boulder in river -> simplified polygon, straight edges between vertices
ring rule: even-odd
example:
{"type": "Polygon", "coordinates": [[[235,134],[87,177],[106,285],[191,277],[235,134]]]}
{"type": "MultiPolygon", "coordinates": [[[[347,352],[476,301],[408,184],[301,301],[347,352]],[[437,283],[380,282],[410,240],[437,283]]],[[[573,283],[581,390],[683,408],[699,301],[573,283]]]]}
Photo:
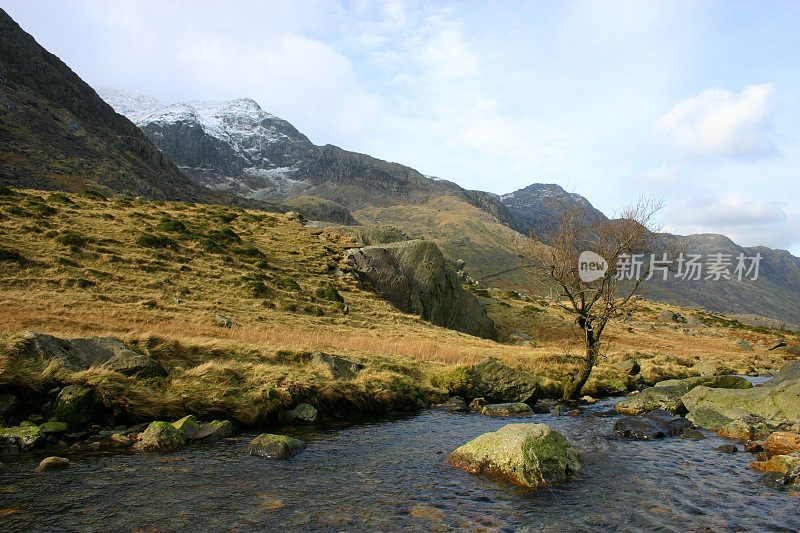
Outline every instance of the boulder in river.
{"type": "Polygon", "coordinates": [[[73,426],[77,426],[88,423],[94,416],[95,412],[94,393],[92,389],[83,385],[76,384],[72,384],[63,388],[59,394],[55,402],[54,413],[57,418],[73,426]]]}
{"type": "Polygon", "coordinates": [[[69,466],[70,461],[66,458],[51,456],[43,459],[35,469],[35,470],[39,472],[43,472],[56,471],[61,470],[69,466]]]}
{"type": "Polygon", "coordinates": [[[656,410],[664,410],[674,414],[684,414],[686,411],[681,398],[686,392],[686,388],[682,386],[667,386],[663,387],[654,387],[648,388],[635,395],[618,402],[615,407],[618,412],[625,415],[637,415],[656,410]]]}
{"type": "Polygon", "coordinates": [[[98,337],[65,339],[35,332],[29,330],[24,336],[28,341],[28,351],[45,360],[57,360],[67,369],[75,371],[84,370],[94,366],[109,369],[130,376],[135,376],[144,378],[166,376],[167,372],[162,365],[152,358],[134,350],[115,337],[98,337]]]}
{"type": "Polygon", "coordinates": [[[482,474],[501,479],[523,486],[533,487],[548,483],[562,482],[573,479],[582,466],[578,454],[562,435],[543,424],[520,423],[507,425],[497,431],[484,434],[453,451],[446,459],[450,464],[474,474],[482,474]]]}
{"type": "Polygon", "coordinates": [[[656,383],[654,387],[680,386],[686,388],[686,392],[698,386],[704,386],[714,388],[739,389],[749,389],[754,387],[745,377],[733,375],[715,375],[713,376],[698,376],[682,379],[674,379],[666,380],[656,383]]]}
{"type": "Polygon", "coordinates": [[[777,431],[770,434],[762,444],[764,451],[771,455],[780,455],[796,453],[800,452],[800,434],[792,432],[782,431],[777,431]]]}
{"type": "Polygon", "coordinates": [[[190,438],[197,434],[201,427],[200,423],[197,420],[194,415],[188,415],[172,423],[175,428],[183,432],[187,438],[190,438]]]}
{"type": "Polygon", "coordinates": [[[253,439],[246,449],[246,453],[257,456],[276,459],[284,459],[292,456],[304,450],[306,446],[305,442],[301,440],[283,435],[269,434],[261,434],[253,439]]]}
{"type": "Polygon", "coordinates": [[[721,428],[734,421],[734,419],[728,417],[712,409],[705,408],[702,408],[689,412],[686,416],[694,425],[711,430],[716,430],[721,428]]]}
{"type": "Polygon", "coordinates": [[[763,421],[749,420],[733,420],[733,421],[716,430],[717,434],[723,437],[732,439],[745,441],[762,439],[768,436],[772,432],[769,428],[763,421]]]}
{"type": "Polygon", "coordinates": [[[726,409],[745,411],[768,420],[784,420],[795,421],[800,420],[800,361],[792,361],[784,365],[776,376],[771,380],[758,387],[743,390],[714,388],[703,386],[696,387],[683,396],[682,400],[684,404],[691,412],[701,408],[706,408],[724,413],[726,409]]]}
{"type": "Polygon", "coordinates": [[[691,427],[691,421],[681,417],[676,417],[664,410],[654,410],[643,415],[635,416],[623,416],[616,422],[613,428],[614,434],[621,437],[631,438],[641,440],[646,440],[655,439],[678,435],[685,429],[691,427]]]}
{"type": "Polygon", "coordinates": [[[497,417],[509,417],[533,414],[533,410],[528,404],[521,402],[512,402],[510,403],[488,404],[483,406],[480,411],[480,414],[497,417]]]}
{"type": "Polygon", "coordinates": [[[349,251],[348,260],[361,280],[373,286],[387,300],[403,312],[416,314],[435,324],[480,337],[495,339],[497,334],[494,324],[472,293],[464,289],[455,271],[450,268],[436,244],[425,240],[412,240],[385,244],[380,244],[349,251]]]}
{"type": "Polygon", "coordinates": [[[146,451],[171,451],[182,447],[186,442],[186,436],[182,430],[178,429],[168,422],[162,421],[156,421],[151,423],[141,435],[140,439],[134,446],[135,449],[146,451]]]}
{"type": "Polygon", "coordinates": [[[492,358],[486,358],[466,372],[463,386],[466,391],[466,396],[472,398],[484,397],[489,403],[520,402],[534,404],[543,394],[537,377],[527,372],[509,367],[500,363],[492,358]]]}
{"type": "Polygon", "coordinates": [[[213,421],[202,423],[199,429],[191,438],[198,439],[210,437],[217,438],[223,438],[231,436],[235,430],[232,422],[228,420],[213,420],[213,421]]]}

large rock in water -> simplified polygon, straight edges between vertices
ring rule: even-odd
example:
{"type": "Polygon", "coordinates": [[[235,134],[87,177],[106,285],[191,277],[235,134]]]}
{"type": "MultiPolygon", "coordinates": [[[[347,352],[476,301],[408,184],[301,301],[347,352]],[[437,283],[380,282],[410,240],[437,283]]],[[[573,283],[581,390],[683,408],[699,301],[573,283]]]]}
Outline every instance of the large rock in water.
{"type": "Polygon", "coordinates": [[[733,375],[714,375],[712,376],[698,376],[682,379],[674,379],[666,380],[656,383],[654,387],[661,387],[680,386],[685,387],[687,391],[699,386],[704,386],[712,388],[741,389],[749,389],[754,387],[745,377],[733,375]]]}
{"type": "Polygon", "coordinates": [[[622,414],[629,415],[637,415],[656,410],[663,410],[673,414],[684,414],[686,411],[681,398],[688,391],[685,387],[678,385],[674,386],[653,387],[645,389],[634,396],[624,399],[616,404],[615,409],[622,414]]]}
{"type": "Polygon", "coordinates": [[[31,353],[45,360],[56,360],[69,370],[78,371],[87,369],[93,365],[115,371],[128,376],[149,377],[167,376],[167,372],[162,365],[150,357],[133,350],[116,337],[99,337],[64,339],[31,331],[24,333],[24,338],[28,339],[28,348],[31,353]]]}
{"type": "Polygon", "coordinates": [[[710,409],[723,413],[727,410],[740,410],[770,420],[800,420],[800,361],[792,361],[784,365],[774,379],[766,382],[763,386],[745,390],[712,388],[704,386],[699,386],[693,389],[683,396],[682,400],[687,409],[694,411],[703,408],[710,409]]]}
{"type": "Polygon", "coordinates": [[[142,434],[140,440],[134,445],[134,449],[148,451],[171,451],[182,447],[186,442],[187,437],[182,430],[175,427],[168,422],[162,421],[155,421],[150,424],[142,434]]]}
{"type": "Polygon", "coordinates": [[[482,474],[506,480],[519,485],[531,487],[548,483],[561,482],[572,479],[582,466],[577,453],[563,436],[543,424],[522,424],[508,424],[497,431],[484,434],[453,451],[446,459],[450,464],[474,474],[482,474]]]}
{"type": "Polygon", "coordinates": [[[638,416],[622,416],[615,424],[613,430],[614,434],[618,436],[643,440],[655,439],[676,435],[691,426],[691,422],[685,418],[679,417],[675,417],[663,410],[654,410],[644,415],[638,416]]]}
{"type": "Polygon", "coordinates": [[[495,339],[497,335],[494,324],[485,312],[474,295],[463,289],[457,275],[447,264],[440,250],[434,243],[422,239],[370,246],[350,251],[347,256],[361,280],[369,283],[391,303],[402,311],[419,315],[435,324],[485,338],[495,339]]]}
{"type": "Polygon", "coordinates": [[[255,438],[246,449],[246,453],[257,456],[276,459],[284,459],[296,454],[305,449],[306,445],[304,441],[287,436],[271,434],[261,434],[255,438]]]}

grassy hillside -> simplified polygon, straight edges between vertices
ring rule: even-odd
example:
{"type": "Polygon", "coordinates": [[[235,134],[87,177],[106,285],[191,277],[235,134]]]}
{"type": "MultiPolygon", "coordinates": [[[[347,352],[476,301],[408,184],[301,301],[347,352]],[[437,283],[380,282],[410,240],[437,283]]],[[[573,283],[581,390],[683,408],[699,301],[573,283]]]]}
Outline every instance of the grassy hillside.
{"type": "MultiPolygon", "coordinates": [[[[401,314],[348,274],[341,252],[357,243],[348,237],[306,227],[287,216],[220,206],[105,198],[95,193],[68,194],[0,188],[0,345],[0,387],[24,387],[46,391],[55,383],[81,382],[93,386],[109,405],[120,405],[137,418],[176,417],[186,412],[229,416],[247,424],[267,420],[278,410],[305,398],[326,412],[354,411],[365,412],[415,406],[443,398],[440,378],[456,365],[473,364],[488,356],[539,374],[552,392],[570,370],[579,344],[567,316],[553,303],[530,301],[500,290],[480,292],[502,335],[501,342],[488,341],[430,325],[414,316],[401,314]],[[99,368],[75,373],[22,355],[20,335],[28,329],[60,336],[116,335],[159,360],[170,371],[166,378],[137,379],[99,368]],[[309,353],[318,349],[363,362],[367,367],[353,380],[334,379],[327,368],[311,363],[309,353]],[[234,321],[232,327],[223,327],[216,314],[234,321]]],[[[628,356],[640,359],[647,380],[691,374],[695,362],[713,362],[722,370],[762,373],[778,366],[787,355],[763,350],[746,353],[734,348],[738,337],[767,340],[775,336],[774,331],[748,327],[732,329],[726,323],[697,332],[682,332],[665,325],[650,325],[659,307],[654,306],[610,327],[608,352],[586,392],[602,393],[630,383],[612,364],[628,356]]]]}

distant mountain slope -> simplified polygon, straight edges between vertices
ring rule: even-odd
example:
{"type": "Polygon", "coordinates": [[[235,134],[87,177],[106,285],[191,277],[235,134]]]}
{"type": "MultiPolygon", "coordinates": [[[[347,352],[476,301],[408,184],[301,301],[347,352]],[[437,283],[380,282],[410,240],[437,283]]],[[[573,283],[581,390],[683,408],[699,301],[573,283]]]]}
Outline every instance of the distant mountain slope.
{"type": "Polygon", "coordinates": [[[118,192],[149,197],[200,201],[222,199],[188,180],[170,160],[161,153],[133,123],[117,113],[107,104],[63,62],[40,46],[4,12],[0,9],[0,183],[23,187],[77,191],[89,187],[111,192],[118,192]]]}
{"type": "Polygon", "coordinates": [[[586,198],[575,193],[569,193],[557,184],[551,184],[535,183],[511,193],[505,194],[500,197],[501,201],[524,228],[526,234],[546,231],[559,218],[562,208],[577,207],[585,211],[593,220],[606,220],[605,215],[593,207],[586,198]]]}
{"type": "Polygon", "coordinates": [[[192,102],[165,104],[147,96],[131,94],[117,89],[103,88],[100,93],[117,111],[126,115],[142,129],[156,146],[176,162],[183,171],[198,183],[214,189],[228,191],[247,198],[281,201],[298,196],[315,196],[336,202],[351,210],[369,207],[422,203],[439,196],[452,196],[494,216],[503,224],[519,230],[518,223],[498,197],[481,191],[468,191],[449,181],[428,178],[411,168],[342,149],[332,145],[316,146],[288,122],[264,111],[255,101],[245,98],[224,102],[192,102]]]}

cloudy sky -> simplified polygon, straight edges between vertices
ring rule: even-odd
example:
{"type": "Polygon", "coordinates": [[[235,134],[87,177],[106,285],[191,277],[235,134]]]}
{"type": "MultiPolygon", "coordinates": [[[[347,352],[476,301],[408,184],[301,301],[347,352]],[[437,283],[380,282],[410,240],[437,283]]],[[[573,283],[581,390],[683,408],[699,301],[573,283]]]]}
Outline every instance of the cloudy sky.
{"type": "Polygon", "coordinates": [[[585,197],[609,215],[643,194],[663,196],[666,206],[661,216],[664,228],[683,233],[722,232],[743,245],[763,245],[800,251],[800,3],[756,1],[692,2],[454,2],[273,2],[3,0],[3,7],[21,26],[92,85],[109,85],[171,101],[252,97],[266,110],[290,121],[317,144],[332,144],[412,166],[424,173],[449,179],[465,187],[506,193],[535,182],[554,182],[585,197]]]}

